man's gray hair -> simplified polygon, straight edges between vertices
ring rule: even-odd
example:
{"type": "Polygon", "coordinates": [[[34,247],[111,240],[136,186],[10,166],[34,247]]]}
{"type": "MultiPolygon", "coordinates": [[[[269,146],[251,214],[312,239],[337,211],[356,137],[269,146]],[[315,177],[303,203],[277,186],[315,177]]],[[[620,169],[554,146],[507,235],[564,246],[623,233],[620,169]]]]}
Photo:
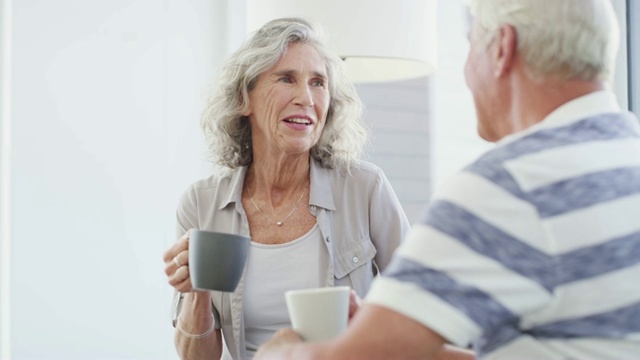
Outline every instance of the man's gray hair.
{"type": "Polygon", "coordinates": [[[470,8],[473,19],[472,40],[487,47],[501,25],[510,24],[516,29],[518,50],[524,59],[527,72],[534,80],[549,77],[590,81],[611,81],[615,68],[615,59],[619,45],[619,29],[616,17],[610,0],[470,0],[470,8]]]}

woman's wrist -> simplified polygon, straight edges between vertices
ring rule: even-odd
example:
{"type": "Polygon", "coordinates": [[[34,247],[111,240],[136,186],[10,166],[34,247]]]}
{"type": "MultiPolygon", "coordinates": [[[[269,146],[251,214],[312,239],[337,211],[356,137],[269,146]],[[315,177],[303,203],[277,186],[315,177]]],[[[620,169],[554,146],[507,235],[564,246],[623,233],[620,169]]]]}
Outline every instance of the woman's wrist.
{"type": "Polygon", "coordinates": [[[175,328],[185,337],[191,339],[201,339],[206,337],[210,335],[215,329],[215,321],[212,315],[210,321],[211,325],[206,330],[202,331],[195,331],[198,329],[189,329],[189,331],[184,328],[183,323],[180,317],[178,317],[175,328]]]}
{"type": "MultiPolygon", "coordinates": [[[[187,322],[190,322],[207,314],[212,314],[213,307],[210,293],[206,292],[194,293],[196,292],[190,292],[186,293],[177,293],[174,301],[172,319],[173,317],[173,325],[176,329],[179,318],[187,322]]],[[[215,324],[215,316],[214,318],[214,326],[215,324]]]]}
{"type": "Polygon", "coordinates": [[[211,299],[211,295],[209,291],[193,291],[191,292],[183,293],[184,297],[184,301],[192,305],[192,307],[197,308],[204,307],[210,310],[211,299]]]}

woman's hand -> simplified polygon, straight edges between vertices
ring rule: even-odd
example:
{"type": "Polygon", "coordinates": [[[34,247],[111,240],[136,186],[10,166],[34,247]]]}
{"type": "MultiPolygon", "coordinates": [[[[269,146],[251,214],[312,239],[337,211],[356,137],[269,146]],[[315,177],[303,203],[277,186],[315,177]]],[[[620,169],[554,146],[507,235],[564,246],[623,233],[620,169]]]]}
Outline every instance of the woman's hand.
{"type": "Polygon", "coordinates": [[[359,308],[360,308],[362,301],[358,296],[355,290],[351,289],[350,291],[349,298],[349,311],[348,315],[349,323],[359,308]]]}
{"type": "Polygon", "coordinates": [[[165,273],[167,276],[169,284],[174,287],[177,292],[189,292],[193,291],[189,271],[188,263],[189,259],[188,248],[189,230],[171,247],[163,254],[163,259],[165,263],[165,273]]]}

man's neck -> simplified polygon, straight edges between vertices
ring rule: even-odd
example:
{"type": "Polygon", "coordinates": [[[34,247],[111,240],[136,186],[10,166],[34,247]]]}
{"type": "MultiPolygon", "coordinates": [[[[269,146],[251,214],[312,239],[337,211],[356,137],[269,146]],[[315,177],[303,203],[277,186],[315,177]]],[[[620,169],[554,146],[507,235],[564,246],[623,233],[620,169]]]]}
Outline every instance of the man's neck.
{"type": "Polygon", "coordinates": [[[552,112],[564,104],[575,99],[593,92],[603,90],[604,86],[601,82],[595,81],[567,80],[547,79],[540,81],[536,81],[527,78],[522,80],[522,86],[517,87],[513,94],[513,100],[509,120],[510,133],[518,132],[526,129],[542,121],[552,112]]]}

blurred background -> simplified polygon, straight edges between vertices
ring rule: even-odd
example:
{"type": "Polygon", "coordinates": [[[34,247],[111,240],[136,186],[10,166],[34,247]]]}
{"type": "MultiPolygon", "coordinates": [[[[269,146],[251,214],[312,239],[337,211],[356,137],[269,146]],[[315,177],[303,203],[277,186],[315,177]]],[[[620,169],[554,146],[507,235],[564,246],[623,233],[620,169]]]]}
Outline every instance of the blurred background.
{"type": "MultiPolygon", "coordinates": [[[[247,33],[247,12],[255,0],[0,0],[0,170],[0,359],[177,359],[169,313],[172,291],[166,282],[161,254],[175,239],[175,208],[180,194],[191,182],[209,175],[214,168],[204,160],[204,145],[198,124],[203,101],[224,59],[241,44],[247,33]]],[[[476,136],[473,103],[464,83],[463,70],[467,49],[465,18],[460,1],[437,0],[437,71],[431,75],[393,82],[358,84],[357,88],[366,106],[366,120],[374,135],[367,157],[384,169],[412,223],[417,220],[433,191],[442,181],[492,146],[476,136]]],[[[622,44],[614,88],[622,105],[639,113],[639,86],[640,5],[632,0],[613,0],[622,26],[622,44]]],[[[405,0],[393,0],[397,6],[403,6],[405,0]]]]}

